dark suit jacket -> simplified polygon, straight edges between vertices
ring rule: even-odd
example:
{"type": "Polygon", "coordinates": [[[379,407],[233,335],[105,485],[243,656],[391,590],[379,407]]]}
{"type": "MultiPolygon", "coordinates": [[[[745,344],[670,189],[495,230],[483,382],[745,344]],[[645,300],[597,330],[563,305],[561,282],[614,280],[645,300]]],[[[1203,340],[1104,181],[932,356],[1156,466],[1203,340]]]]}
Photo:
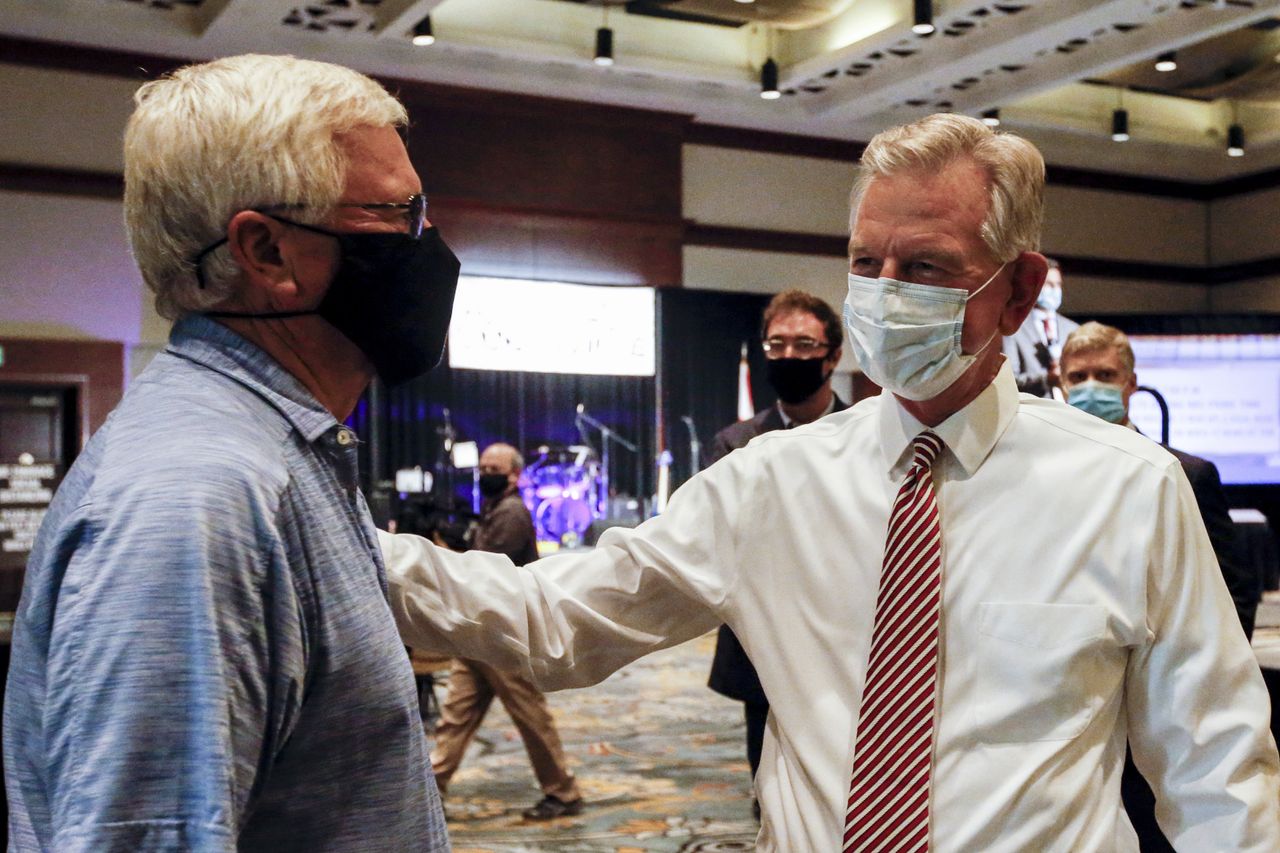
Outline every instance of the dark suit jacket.
{"type": "MultiPolygon", "coordinates": [[[[1034,310],[1015,333],[1003,339],[1002,348],[1011,365],[1019,391],[1046,398],[1051,396],[1048,380],[1049,353],[1047,348],[1041,341],[1041,333],[1036,324],[1036,315],[1034,310]]],[[[1059,346],[1065,343],[1066,338],[1079,324],[1057,313],[1057,342],[1059,346]]]]}
{"type": "MultiPolygon", "coordinates": [[[[710,688],[723,695],[750,704],[767,705],[768,701],[753,665],[739,641],[727,626],[721,626],[708,684],[710,688]]],[[[752,438],[764,433],[784,428],[784,423],[777,407],[773,406],[756,414],[752,419],[735,423],[719,431],[712,441],[710,462],[714,463],[732,451],[745,446],[752,438]]],[[[836,397],[834,411],[843,411],[849,406],[836,397]]]]}
{"type": "Polygon", "coordinates": [[[1165,446],[1179,460],[1191,485],[1221,571],[1247,636],[1252,636],[1254,619],[1261,592],[1261,584],[1249,569],[1239,550],[1234,524],[1229,515],[1228,504],[1216,466],[1208,460],[1165,446]]]}

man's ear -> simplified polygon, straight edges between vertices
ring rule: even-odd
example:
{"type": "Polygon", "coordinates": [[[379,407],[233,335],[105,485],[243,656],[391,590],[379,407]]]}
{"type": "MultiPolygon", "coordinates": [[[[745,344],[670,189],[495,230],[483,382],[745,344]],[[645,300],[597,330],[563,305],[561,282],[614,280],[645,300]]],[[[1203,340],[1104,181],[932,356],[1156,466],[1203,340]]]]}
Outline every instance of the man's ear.
{"type": "Polygon", "coordinates": [[[1010,297],[1001,314],[999,330],[1005,336],[1014,334],[1022,324],[1034,305],[1048,272],[1048,260],[1039,252],[1023,252],[1012,262],[1011,289],[1010,297]]]}
{"type": "Polygon", "coordinates": [[[234,215],[227,226],[228,246],[232,256],[241,269],[248,292],[261,292],[279,296],[281,288],[289,290],[293,283],[292,270],[280,242],[285,234],[285,226],[273,218],[255,211],[243,210],[234,215]]]}

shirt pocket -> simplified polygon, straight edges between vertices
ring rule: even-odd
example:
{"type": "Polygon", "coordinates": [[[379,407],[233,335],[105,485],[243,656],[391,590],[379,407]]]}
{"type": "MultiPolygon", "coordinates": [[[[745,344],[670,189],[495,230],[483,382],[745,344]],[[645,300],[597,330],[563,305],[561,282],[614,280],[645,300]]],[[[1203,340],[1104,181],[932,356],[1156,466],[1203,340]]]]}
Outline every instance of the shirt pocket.
{"type": "Polygon", "coordinates": [[[988,602],[980,604],[975,712],[977,716],[975,731],[980,741],[991,743],[1011,743],[1068,740],[1082,734],[1104,702],[1106,662],[1102,649],[1108,611],[1103,607],[1087,605],[988,602]]]}

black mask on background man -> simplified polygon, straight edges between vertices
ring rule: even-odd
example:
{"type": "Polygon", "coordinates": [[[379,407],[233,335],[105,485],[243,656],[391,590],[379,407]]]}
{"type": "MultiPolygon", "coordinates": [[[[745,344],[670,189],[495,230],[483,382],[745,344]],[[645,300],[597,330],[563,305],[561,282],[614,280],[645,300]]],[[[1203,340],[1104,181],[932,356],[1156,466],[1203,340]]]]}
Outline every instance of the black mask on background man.
{"type": "Polygon", "coordinates": [[[345,234],[277,217],[287,224],[337,239],[341,255],[340,265],[320,305],[315,310],[257,313],[222,311],[206,312],[210,317],[245,317],[266,319],[318,314],[344,334],[370,361],[379,377],[388,385],[397,385],[426,373],[439,363],[450,323],[460,264],[435,227],[425,230],[417,240],[405,233],[377,233],[345,234]]]}
{"type": "Polygon", "coordinates": [[[509,477],[505,474],[481,474],[479,478],[479,487],[481,494],[486,497],[491,498],[499,496],[505,492],[509,485],[509,477]]]}
{"type": "Polygon", "coordinates": [[[829,374],[824,372],[825,358],[778,358],[766,360],[766,378],[780,399],[786,404],[798,404],[812,396],[828,378],[829,374]]]}

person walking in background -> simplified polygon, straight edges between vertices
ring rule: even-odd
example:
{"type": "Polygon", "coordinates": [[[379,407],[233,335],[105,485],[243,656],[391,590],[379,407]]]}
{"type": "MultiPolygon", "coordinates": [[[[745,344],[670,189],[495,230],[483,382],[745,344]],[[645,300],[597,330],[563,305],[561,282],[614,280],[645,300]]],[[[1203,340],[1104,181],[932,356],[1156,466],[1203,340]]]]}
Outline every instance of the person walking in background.
{"type": "MultiPolygon", "coordinates": [[[[501,700],[520,734],[543,793],[542,799],[521,814],[528,820],[546,820],[580,814],[584,803],[575,778],[567,764],[561,741],[544,695],[524,675],[500,670],[479,661],[459,657],[450,667],[448,692],[435,733],[436,745],[430,757],[440,791],[444,793],[495,697],[501,700]]],[[[524,460],[515,448],[499,442],[486,448],[479,459],[480,487],[484,502],[473,542],[474,550],[503,554],[519,567],[537,559],[536,534],[530,513],[522,501],[517,486],[524,460]]]]}

